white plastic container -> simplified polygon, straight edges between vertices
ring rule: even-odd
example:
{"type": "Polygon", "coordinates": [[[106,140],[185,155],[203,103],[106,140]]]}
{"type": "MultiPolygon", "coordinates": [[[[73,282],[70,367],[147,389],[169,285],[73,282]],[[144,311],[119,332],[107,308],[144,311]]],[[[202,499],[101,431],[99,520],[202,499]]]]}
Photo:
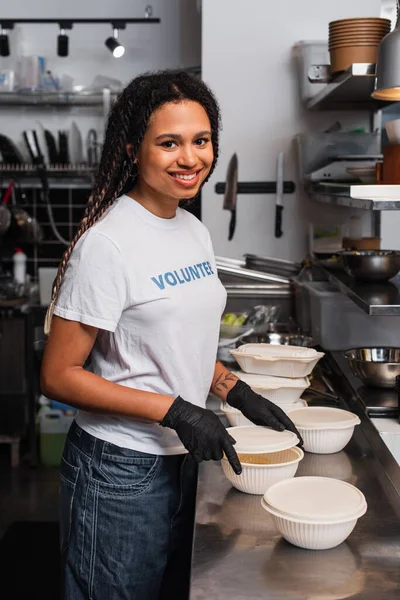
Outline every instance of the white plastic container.
{"type": "Polygon", "coordinates": [[[26,269],[27,257],[25,253],[19,248],[15,248],[15,251],[13,255],[13,277],[16,282],[20,284],[24,284],[26,276],[26,269]]]}
{"type": "Polygon", "coordinates": [[[358,416],[348,411],[336,408],[328,407],[308,407],[307,409],[303,408],[288,411],[288,415],[295,425],[303,439],[305,451],[318,454],[329,454],[341,451],[347,444],[353,435],[355,426],[361,422],[358,416]]]}
{"type": "Polygon", "coordinates": [[[301,378],[291,378],[277,377],[253,374],[240,371],[232,371],[237,377],[249,385],[253,391],[259,394],[263,397],[279,405],[292,405],[298,401],[305,390],[310,386],[310,382],[307,377],[301,378]]]}
{"type": "Polygon", "coordinates": [[[242,370],[249,373],[279,377],[298,378],[306,377],[311,374],[312,370],[324,355],[324,353],[318,352],[314,349],[287,345],[253,344],[244,344],[236,350],[231,352],[242,370]]]}
{"type": "MultiPolygon", "coordinates": [[[[233,407],[226,403],[221,402],[220,406],[220,410],[223,412],[231,426],[256,426],[243,415],[241,411],[233,407]]],[[[280,406],[280,407],[286,414],[290,411],[296,408],[301,408],[308,407],[307,401],[303,400],[299,400],[299,401],[289,405],[285,404],[280,406]]]]}
{"type": "Polygon", "coordinates": [[[400,325],[396,317],[372,315],[368,315],[349,298],[341,292],[332,288],[331,284],[327,282],[301,282],[309,294],[311,319],[311,335],[314,341],[326,350],[333,351],[346,350],[350,348],[365,347],[379,347],[384,346],[397,347],[400,333],[400,325]]]}
{"type": "Polygon", "coordinates": [[[221,464],[224,474],[237,490],[250,494],[259,495],[263,495],[272,484],[295,476],[299,463],[304,457],[303,451],[300,448],[295,447],[278,452],[274,452],[266,454],[254,455],[238,454],[242,467],[242,474],[236,475],[225,456],[221,461],[221,464]]]}
{"type": "Polygon", "coordinates": [[[270,513],[277,529],[286,540],[296,546],[307,549],[318,550],[333,548],[339,545],[351,534],[358,520],[367,510],[367,503],[363,493],[351,484],[331,478],[315,477],[298,477],[279,482],[269,487],[261,501],[262,507],[270,513]]]}

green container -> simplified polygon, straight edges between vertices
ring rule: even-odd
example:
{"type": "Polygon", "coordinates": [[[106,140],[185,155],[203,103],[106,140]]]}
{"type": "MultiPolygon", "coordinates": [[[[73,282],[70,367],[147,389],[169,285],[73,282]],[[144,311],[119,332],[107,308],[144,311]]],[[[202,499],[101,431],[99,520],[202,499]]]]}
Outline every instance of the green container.
{"type": "Polygon", "coordinates": [[[61,463],[61,457],[69,428],[74,418],[74,415],[65,415],[61,410],[46,410],[40,414],[39,418],[40,430],[40,459],[43,466],[50,467],[59,467],[61,463]]]}

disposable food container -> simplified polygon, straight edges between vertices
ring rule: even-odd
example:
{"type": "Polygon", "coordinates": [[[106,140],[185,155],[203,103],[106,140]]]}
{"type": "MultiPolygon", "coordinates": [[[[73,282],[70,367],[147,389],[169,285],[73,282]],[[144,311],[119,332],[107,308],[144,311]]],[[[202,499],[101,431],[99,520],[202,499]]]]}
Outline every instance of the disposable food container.
{"type": "Polygon", "coordinates": [[[244,372],[248,373],[288,378],[303,378],[308,376],[324,354],[312,348],[284,345],[261,344],[244,344],[236,350],[229,351],[244,372]]]}
{"type": "Polygon", "coordinates": [[[234,375],[249,385],[253,391],[259,394],[263,397],[279,405],[286,404],[292,404],[298,401],[305,390],[311,385],[308,377],[298,378],[276,377],[272,376],[252,374],[239,371],[233,371],[234,375]]]}
{"type": "Polygon", "coordinates": [[[290,431],[278,432],[269,428],[251,426],[253,427],[233,427],[226,429],[237,442],[235,447],[242,465],[242,471],[241,475],[236,475],[225,456],[221,461],[222,471],[235,488],[248,494],[263,495],[270,485],[288,478],[294,477],[300,462],[304,456],[303,451],[295,446],[299,441],[298,437],[290,431]]]}
{"type": "Polygon", "coordinates": [[[277,529],[286,540],[296,546],[307,549],[318,550],[333,548],[344,542],[356,526],[357,520],[367,512],[367,502],[362,492],[353,485],[336,479],[320,477],[297,477],[276,483],[269,487],[261,500],[262,507],[270,513],[277,529]]]}
{"type": "Polygon", "coordinates": [[[320,454],[329,454],[341,451],[347,444],[353,435],[355,426],[361,422],[358,416],[348,411],[342,409],[329,407],[306,407],[288,411],[288,415],[295,425],[303,439],[305,451],[320,454]]]}
{"type": "MultiPolygon", "coordinates": [[[[255,426],[252,422],[243,415],[241,411],[231,406],[227,403],[221,402],[220,406],[220,410],[223,412],[231,426],[255,426]]],[[[279,405],[282,410],[286,413],[297,408],[303,408],[308,406],[307,401],[299,399],[301,400],[292,404],[285,404],[279,405]]]]}

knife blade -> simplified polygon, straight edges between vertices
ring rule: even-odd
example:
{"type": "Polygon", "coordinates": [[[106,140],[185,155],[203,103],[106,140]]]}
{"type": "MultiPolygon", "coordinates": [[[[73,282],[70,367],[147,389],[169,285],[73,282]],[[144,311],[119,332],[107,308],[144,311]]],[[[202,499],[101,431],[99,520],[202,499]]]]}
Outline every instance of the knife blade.
{"type": "Polygon", "coordinates": [[[283,199],[284,168],[284,153],[280,151],[277,158],[276,173],[277,180],[276,185],[276,200],[275,223],[275,237],[278,238],[282,237],[283,233],[282,228],[283,199]]]}
{"type": "Polygon", "coordinates": [[[224,198],[223,209],[231,211],[231,217],[229,226],[228,241],[232,240],[234,234],[236,223],[236,213],[237,191],[238,167],[238,158],[235,152],[231,158],[228,165],[224,198]]]}

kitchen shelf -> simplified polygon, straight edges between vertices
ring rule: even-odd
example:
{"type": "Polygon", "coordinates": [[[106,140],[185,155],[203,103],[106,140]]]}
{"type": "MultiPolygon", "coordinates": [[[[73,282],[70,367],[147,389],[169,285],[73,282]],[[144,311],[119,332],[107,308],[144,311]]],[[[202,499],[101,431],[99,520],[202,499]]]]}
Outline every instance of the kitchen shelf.
{"type": "MultiPolygon", "coordinates": [[[[71,164],[65,165],[50,165],[46,166],[46,170],[49,187],[52,189],[79,188],[91,188],[93,184],[93,178],[98,168],[82,164],[77,165],[71,164]]],[[[43,185],[37,174],[37,167],[32,164],[16,165],[0,164],[0,188],[4,188],[8,186],[9,182],[13,179],[18,182],[18,186],[23,189],[42,189],[43,185]]]]}
{"type": "Polygon", "coordinates": [[[398,275],[386,283],[368,283],[358,282],[348,275],[342,269],[331,269],[321,265],[317,259],[314,263],[321,268],[331,283],[337,287],[345,294],[368,315],[387,316],[391,316],[400,315],[400,276],[398,275]]]}
{"type": "Polygon", "coordinates": [[[326,85],[323,89],[308,101],[306,105],[309,110],[356,110],[377,111],[392,103],[390,102],[384,102],[373,99],[370,94],[374,91],[376,65],[368,63],[359,63],[351,65],[345,72],[340,74],[326,85]]]}
{"type": "Polygon", "coordinates": [[[305,186],[307,194],[314,200],[328,204],[370,210],[379,211],[400,210],[400,185],[396,186],[368,185],[369,186],[357,185],[351,185],[344,183],[325,181],[327,182],[308,182],[305,186]],[[382,191],[387,188],[387,195],[382,196],[382,191]],[[381,199],[377,196],[381,194],[381,199]]]}
{"type": "MultiPolygon", "coordinates": [[[[0,105],[5,106],[80,106],[100,107],[103,106],[105,97],[103,92],[0,92],[0,105]]],[[[111,99],[115,98],[117,94],[106,89],[107,94],[111,95],[111,99]]]]}

